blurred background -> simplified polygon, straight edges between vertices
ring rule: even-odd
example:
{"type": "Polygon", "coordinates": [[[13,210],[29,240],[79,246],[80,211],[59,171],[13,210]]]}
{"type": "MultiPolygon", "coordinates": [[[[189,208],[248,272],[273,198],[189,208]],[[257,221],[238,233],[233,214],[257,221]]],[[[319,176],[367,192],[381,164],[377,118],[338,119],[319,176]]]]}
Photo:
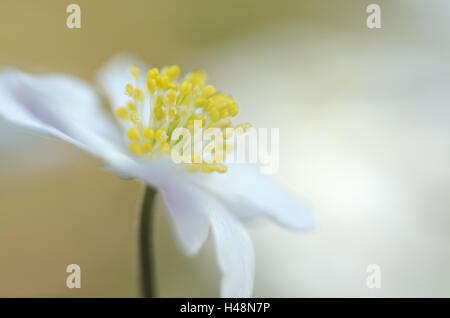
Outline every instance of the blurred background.
{"type": "MultiPolygon", "coordinates": [[[[256,272],[254,297],[413,297],[450,297],[450,146],[450,65],[450,2],[443,0],[366,1],[362,0],[316,1],[285,0],[273,1],[251,0],[131,1],[81,0],[72,2],[81,6],[81,29],[68,29],[66,8],[72,1],[33,1],[1,0],[0,5],[0,65],[36,72],[67,72],[93,82],[97,70],[105,60],[117,53],[126,51],[137,55],[156,67],[178,63],[184,72],[201,67],[207,70],[214,85],[232,94],[241,106],[240,122],[250,121],[257,127],[280,127],[280,171],[275,177],[313,209],[319,223],[315,231],[304,233],[292,232],[262,220],[246,225],[255,246],[256,272]],[[372,2],[381,6],[381,29],[368,29],[366,8],[372,2]],[[381,268],[381,289],[369,289],[366,285],[368,264],[378,264],[381,268]]],[[[101,168],[101,161],[64,142],[37,136],[0,120],[0,297],[139,297],[137,253],[137,218],[143,187],[139,182],[121,180],[101,168]],[[78,263],[82,270],[82,289],[66,288],[66,265],[78,263]]],[[[156,266],[158,295],[163,297],[219,296],[219,275],[211,238],[196,258],[185,258],[177,246],[163,205],[159,201],[156,222],[156,266]]]]}

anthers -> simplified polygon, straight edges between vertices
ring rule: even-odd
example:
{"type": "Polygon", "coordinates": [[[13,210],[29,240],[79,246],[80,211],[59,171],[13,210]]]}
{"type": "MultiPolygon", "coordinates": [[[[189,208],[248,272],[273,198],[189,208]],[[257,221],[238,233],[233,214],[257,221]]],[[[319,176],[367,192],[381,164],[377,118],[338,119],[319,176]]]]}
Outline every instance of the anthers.
{"type": "MultiPolygon", "coordinates": [[[[208,163],[194,160],[186,164],[189,171],[209,173],[214,172],[225,173],[227,168],[223,161],[223,156],[217,156],[231,149],[225,144],[230,134],[226,129],[231,127],[231,119],[239,114],[239,107],[232,97],[216,90],[214,86],[207,84],[207,74],[203,71],[197,71],[187,74],[183,79],[179,79],[180,71],[178,64],[161,69],[153,68],[147,71],[146,78],[142,79],[142,72],[135,64],[129,70],[135,82],[126,84],[124,92],[129,98],[128,102],[117,109],[117,116],[127,129],[127,136],[130,151],[139,157],[153,159],[158,155],[170,155],[173,149],[185,149],[191,147],[195,139],[194,130],[200,122],[201,128],[219,128],[223,133],[225,141],[223,149],[209,149],[207,145],[201,145],[203,151],[207,151],[214,159],[208,163]],[[193,140],[184,140],[180,138],[172,138],[172,134],[176,128],[185,128],[194,136],[193,140]]],[[[244,129],[249,128],[249,123],[237,127],[244,129]]]]}

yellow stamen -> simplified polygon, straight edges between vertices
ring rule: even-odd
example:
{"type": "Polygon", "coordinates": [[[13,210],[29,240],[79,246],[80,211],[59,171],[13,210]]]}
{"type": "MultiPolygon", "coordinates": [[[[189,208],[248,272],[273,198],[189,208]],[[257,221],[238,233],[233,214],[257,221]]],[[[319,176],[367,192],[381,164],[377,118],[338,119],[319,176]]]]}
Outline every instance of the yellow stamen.
{"type": "Polygon", "coordinates": [[[169,112],[168,114],[170,119],[174,118],[177,112],[176,108],[175,107],[171,107],[170,109],[169,107],[169,112]]]}
{"type": "Polygon", "coordinates": [[[131,68],[131,73],[136,80],[138,79],[140,75],[140,72],[139,68],[135,65],[134,64],[131,68]]]}
{"type": "Polygon", "coordinates": [[[132,102],[128,102],[127,105],[128,109],[131,111],[136,111],[136,105],[132,102]]]}
{"type": "Polygon", "coordinates": [[[134,89],[132,85],[131,84],[127,84],[126,87],[126,91],[127,95],[132,96],[133,96],[134,92],[134,89]]]}
{"type": "Polygon", "coordinates": [[[226,170],[228,170],[226,165],[222,164],[216,164],[215,168],[215,172],[216,171],[220,173],[224,173],[228,171],[226,170]]]}
{"type": "Polygon", "coordinates": [[[130,128],[128,131],[128,138],[133,141],[137,141],[136,142],[140,140],[140,137],[138,132],[136,128],[130,128]]]}
{"type": "Polygon", "coordinates": [[[204,87],[202,91],[203,93],[203,97],[206,98],[207,98],[215,94],[216,92],[216,90],[214,86],[210,85],[209,85],[205,87],[204,87]]]}
{"type": "Polygon", "coordinates": [[[136,88],[134,92],[134,98],[139,101],[142,101],[144,98],[144,93],[138,88],[136,88]]]}
{"type": "Polygon", "coordinates": [[[159,70],[156,68],[152,68],[154,69],[149,70],[147,74],[148,78],[150,78],[154,79],[159,77],[159,70]]]}
{"type": "Polygon", "coordinates": [[[130,114],[130,118],[133,123],[137,123],[139,120],[137,113],[134,111],[133,110],[130,114]]]}
{"type": "Polygon", "coordinates": [[[144,152],[147,153],[151,153],[153,150],[153,144],[149,142],[144,142],[142,146],[144,152]]]}
{"type": "Polygon", "coordinates": [[[164,73],[172,80],[179,76],[180,70],[180,69],[178,65],[174,65],[167,68],[164,73]]]}
{"type": "Polygon", "coordinates": [[[155,79],[151,78],[150,77],[147,81],[147,86],[149,90],[151,93],[155,92],[157,88],[157,84],[155,79]]]}
{"type": "Polygon", "coordinates": [[[167,139],[167,135],[165,131],[161,129],[158,129],[155,134],[155,139],[158,141],[163,142],[167,139]]]}
{"type": "Polygon", "coordinates": [[[164,142],[161,146],[161,150],[159,151],[163,154],[167,154],[166,155],[170,154],[170,145],[166,142],[164,142]]]}
{"type": "Polygon", "coordinates": [[[198,86],[203,86],[207,79],[206,73],[203,71],[199,70],[194,72],[189,76],[188,77],[188,81],[190,81],[193,85],[198,86]]]}
{"type": "Polygon", "coordinates": [[[210,173],[214,172],[214,167],[210,165],[203,164],[201,168],[201,171],[205,173],[210,173]]]}
{"type": "Polygon", "coordinates": [[[186,81],[181,84],[180,89],[181,94],[186,95],[190,93],[192,89],[192,83],[191,83],[187,81],[186,81]]]}
{"type": "MultiPolygon", "coordinates": [[[[230,141],[234,134],[232,130],[227,132],[227,128],[232,128],[230,120],[239,113],[239,107],[233,98],[221,92],[217,91],[215,87],[207,84],[207,74],[202,71],[196,71],[186,76],[183,81],[179,79],[180,69],[178,65],[174,65],[164,68],[161,72],[156,68],[149,69],[142,88],[140,82],[141,70],[135,65],[129,69],[135,81],[126,85],[125,92],[129,97],[129,101],[125,105],[117,109],[117,117],[124,121],[127,131],[130,151],[137,156],[151,160],[159,154],[164,155],[171,155],[172,150],[181,151],[179,157],[188,170],[193,172],[200,171],[204,173],[224,173],[228,170],[224,162],[224,154],[233,150],[233,145],[230,141]],[[219,128],[227,142],[209,147],[203,144],[201,156],[191,155],[198,136],[193,134],[200,127],[219,128]],[[176,128],[187,128],[191,135],[191,140],[180,136],[172,140],[171,136],[176,128]],[[211,163],[202,161],[202,158],[213,158],[211,163]],[[190,147],[191,152],[184,152],[190,147]]],[[[238,126],[237,134],[243,133],[251,126],[247,124],[238,126]]]]}
{"type": "Polygon", "coordinates": [[[128,119],[128,112],[126,108],[124,107],[119,107],[117,110],[117,114],[120,118],[126,120],[124,119],[128,119]]]}
{"type": "Polygon", "coordinates": [[[153,140],[155,135],[154,131],[152,129],[148,128],[147,127],[144,131],[144,137],[148,139],[149,140],[153,140]]]}
{"type": "Polygon", "coordinates": [[[140,157],[141,156],[143,156],[144,152],[142,146],[139,144],[135,143],[131,143],[130,146],[130,150],[135,154],[140,157]]]}

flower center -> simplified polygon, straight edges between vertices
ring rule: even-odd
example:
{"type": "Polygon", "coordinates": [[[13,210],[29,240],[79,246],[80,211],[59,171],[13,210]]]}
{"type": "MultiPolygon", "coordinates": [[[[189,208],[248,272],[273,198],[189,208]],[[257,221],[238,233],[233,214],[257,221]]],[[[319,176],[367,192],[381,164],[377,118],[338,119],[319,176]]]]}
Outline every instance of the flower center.
{"type": "MultiPolygon", "coordinates": [[[[151,159],[159,155],[170,155],[174,151],[179,152],[195,146],[194,141],[198,140],[198,128],[213,128],[221,133],[225,142],[216,144],[212,148],[210,143],[206,144],[201,142],[201,155],[211,158],[207,162],[203,161],[196,155],[189,155],[189,159],[184,156],[182,161],[191,172],[200,171],[207,173],[216,172],[223,173],[227,171],[224,161],[224,154],[233,150],[227,140],[231,139],[234,131],[231,127],[231,119],[239,113],[239,107],[232,97],[217,91],[213,85],[206,85],[207,79],[206,73],[202,71],[196,71],[185,76],[184,80],[178,80],[180,70],[176,65],[164,68],[160,71],[156,68],[150,69],[147,73],[146,81],[142,81],[140,69],[136,66],[131,66],[131,73],[135,79],[135,83],[126,84],[125,91],[129,98],[127,104],[118,108],[117,114],[127,129],[127,134],[129,141],[129,148],[136,156],[151,159]],[[193,138],[182,138],[178,133],[174,134],[179,127],[189,132],[193,138]],[[173,134],[177,138],[172,138],[173,134]]],[[[234,128],[244,131],[248,128],[248,123],[234,128]]]]}

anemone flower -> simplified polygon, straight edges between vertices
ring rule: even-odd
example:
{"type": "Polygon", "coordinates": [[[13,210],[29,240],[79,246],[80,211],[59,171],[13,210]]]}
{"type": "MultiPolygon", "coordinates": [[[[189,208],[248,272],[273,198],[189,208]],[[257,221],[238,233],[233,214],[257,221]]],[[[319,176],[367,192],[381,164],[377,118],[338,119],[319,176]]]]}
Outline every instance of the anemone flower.
{"type": "MultiPolygon", "coordinates": [[[[71,76],[60,74],[32,75],[8,68],[0,72],[0,113],[5,119],[39,133],[56,137],[71,143],[104,160],[105,168],[122,178],[137,178],[147,185],[141,214],[140,243],[143,295],[149,297],[153,295],[151,285],[151,212],[156,191],[160,193],[169,213],[179,243],[186,254],[191,255],[197,253],[207,238],[210,228],[214,238],[218,264],[222,274],[221,297],[251,297],[254,275],[254,251],[240,220],[261,216],[266,216],[286,227],[305,230],[313,225],[312,215],[292,197],[259,172],[253,165],[247,164],[228,165],[226,158],[220,161],[176,163],[167,155],[175,149],[188,146],[178,138],[172,138],[173,131],[180,127],[192,132],[194,120],[200,121],[202,126],[223,129],[231,126],[231,119],[238,114],[239,108],[234,99],[206,84],[206,74],[201,71],[196,71],[179,80],[179,67],[175,65],[159,70],[155,68],[149,69],[133,58],[123,55],[110,60],[98,73],[97,79],[102,91],[110,101],[112,111],[108,112],[102,106],[100,95],[91,85],[71,76]],[[148,69],[147,76],[140,73],[148,69]]],[[[246,129],[248,125],[237,126],[246,129]]]]}

